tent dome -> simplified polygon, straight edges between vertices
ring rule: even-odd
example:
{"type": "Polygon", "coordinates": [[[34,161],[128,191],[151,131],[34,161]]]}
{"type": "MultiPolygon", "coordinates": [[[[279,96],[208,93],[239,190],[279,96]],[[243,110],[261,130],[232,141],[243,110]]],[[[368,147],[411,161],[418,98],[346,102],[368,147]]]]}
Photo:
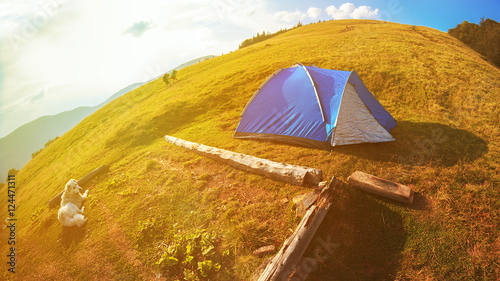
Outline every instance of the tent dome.
{"type": "Polygon", "coordinates": [[[330,150],[331,146],[371,142],[381,142],[395,140],[389,133],[396,124],[393,118],[369,91],[355,72],[325,69],[297,64],[288,68],[280,69],[270,76],[256,91],[241,114],[241,120],[234,135],[235,138],[255,139],[276,141],[330,150]]]}

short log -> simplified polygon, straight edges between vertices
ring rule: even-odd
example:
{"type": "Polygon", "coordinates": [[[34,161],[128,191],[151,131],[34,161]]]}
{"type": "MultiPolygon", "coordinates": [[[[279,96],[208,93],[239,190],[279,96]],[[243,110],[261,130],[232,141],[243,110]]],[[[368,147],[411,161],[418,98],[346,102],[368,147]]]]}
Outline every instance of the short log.
{"type": "Polygon", "coordinates": [[[298,185],[318,185],[322,178],[322,170],[311,168],[303,166],[299,166],[276,162],[226,150],[187,141],[167,135],[163,138],[168,142],[187,149],[204,156],[246,171],[266,176],[270,178],[287,182],[298,185]]]}
{"type": "MultiPolygon", "coordinates": [[[[82,187],[89,181],[96,176],[101,173],[103,173],[109,170],[109,165],[103,165],[95,169],[88,174],[83,177],[79,180],[78,181],[78,185],[82,187]]],[[[59,206],[59,205],[61,201],[61,197],[64,191],[62,191],[59,193],[49,201],[49,208],[53,208],[59,206]]]]}
{"type": "Polygon", "coordinates": [[[308,209],[306,214],[301,221],[295,231],[284,243],[281,249],[267,266],[260,276],[258,281],[285,280],[293,280],[293,275],[296,269],[312,239],[331,206],[333,198],[336,193],[342,187],[342,182],[333,177],[329,185],[322,190],[315,204],[308,209]]]}
{"type": "Polygon", "coordinates": [[[377,195],[401,202],[406,203],[413,203],[414,191],[409,187],[405,185],[386,180],[360,171],[357,171],[349,176],[348,181],[350,185],[360,190],[377,195]]]}
{"type": "Polygon", "coordinates": [[[264,246],[257,249],[253,251],[253,255],[259,256],[263,256],[269,253],[274,251],[275,250],[275,246],[273,245],[267,245],[269,246],[264,246]]]}

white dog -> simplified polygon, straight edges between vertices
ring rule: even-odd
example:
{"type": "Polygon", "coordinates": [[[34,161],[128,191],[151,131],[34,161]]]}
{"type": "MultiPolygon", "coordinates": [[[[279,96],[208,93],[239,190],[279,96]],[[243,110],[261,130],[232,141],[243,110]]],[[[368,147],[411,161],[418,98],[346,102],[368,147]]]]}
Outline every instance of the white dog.
{"type": "Polygon", "coordinates": [[[64,192],[61,198],[61,206],[58,212],[58,218],[62,225],[69,227],[77,225],[75,226],[81,227],[87,220],[83,214],[84,209],[83,204],[87,200],[88,189],[82,196],[80,192],[82,190],[75,179],[71,179],[65,186],[64,192]]]}

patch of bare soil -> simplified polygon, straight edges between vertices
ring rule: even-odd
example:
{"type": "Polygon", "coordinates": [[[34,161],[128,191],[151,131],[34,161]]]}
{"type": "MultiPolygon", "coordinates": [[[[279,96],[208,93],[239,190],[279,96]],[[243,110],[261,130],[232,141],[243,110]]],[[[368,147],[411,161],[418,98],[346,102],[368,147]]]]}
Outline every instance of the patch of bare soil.
{"type": "Polygon", "coordinates": [[[123,232],[119,224],[118,224],[108,208],[104,204],[100,204],[101,210],[102,210],[101,214],[105,220],[107,227],[107,232],[109,239],[120,252],[127,261],[135,268],[137,273],[140,273],[144,280],[161,280],[150,267],[144,265],[139,258],[140,256],[138,252],[134,248],[131,241],[129,240],[123,232]]]}

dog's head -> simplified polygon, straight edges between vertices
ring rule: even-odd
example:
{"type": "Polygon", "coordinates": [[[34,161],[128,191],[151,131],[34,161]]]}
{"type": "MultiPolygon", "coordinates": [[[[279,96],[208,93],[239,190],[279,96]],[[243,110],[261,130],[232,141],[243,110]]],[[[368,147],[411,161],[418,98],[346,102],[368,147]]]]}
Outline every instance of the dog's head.
{"type": "Polygon", "coordinates": [[[72,179],[68,181],[68,182],[65,186],[65,192],[71,194],[80,193],[82,189],[81,188],[78,184],[77,180],[73,179],[72,179]]]}

